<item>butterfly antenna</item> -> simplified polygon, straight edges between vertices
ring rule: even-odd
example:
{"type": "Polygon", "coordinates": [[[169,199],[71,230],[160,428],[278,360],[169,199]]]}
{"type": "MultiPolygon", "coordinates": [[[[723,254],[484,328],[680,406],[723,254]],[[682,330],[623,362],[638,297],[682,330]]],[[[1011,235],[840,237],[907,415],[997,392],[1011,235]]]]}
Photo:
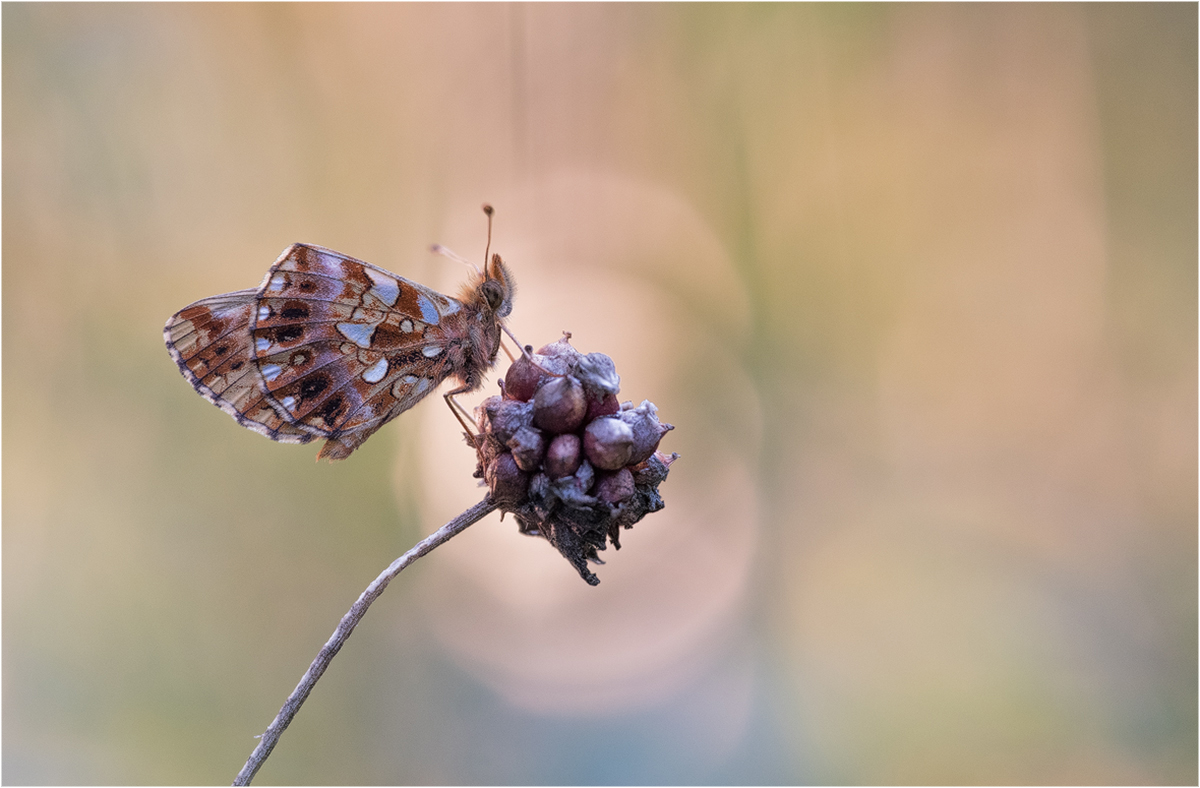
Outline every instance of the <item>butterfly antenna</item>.
{"type": "Polygon", "coordinates": [[[484,265],[484,274],[485,278],[490,278],[488,271],[488,263],[492,230],[492,219],[494,211],[493,207],[489,204],[485,203],[482,208],[487,217],[487,223],[488,227],[487,234],[487,243],[485,248],[484,265]]]}
{"type": "Polygon", "coordinates": [[[465,265],[474,270],[477,274],[484,275],[475,264],[458,255],[447,248],[439,244],[433,244],[430,249],[433,253],[442,255],[450,259],[465,265]]]}

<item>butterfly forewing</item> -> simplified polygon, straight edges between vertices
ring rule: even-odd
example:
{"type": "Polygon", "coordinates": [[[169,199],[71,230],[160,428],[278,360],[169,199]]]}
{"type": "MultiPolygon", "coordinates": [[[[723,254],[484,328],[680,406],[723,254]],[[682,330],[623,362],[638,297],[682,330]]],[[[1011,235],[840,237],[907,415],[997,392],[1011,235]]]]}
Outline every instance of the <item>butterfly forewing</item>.
{"type": "Polygon", "coordinates": [[[251,325],[254,354],[268,399],[295,427],[330,438],[354,434],[360,442],[381,425],[411,406],[453,371],[432,351],[443,346],[441,321],[461,310],[459,302],[404,278],[330,250],[298,244],[290,248],[272,268],[260,286],[251,325]]]}

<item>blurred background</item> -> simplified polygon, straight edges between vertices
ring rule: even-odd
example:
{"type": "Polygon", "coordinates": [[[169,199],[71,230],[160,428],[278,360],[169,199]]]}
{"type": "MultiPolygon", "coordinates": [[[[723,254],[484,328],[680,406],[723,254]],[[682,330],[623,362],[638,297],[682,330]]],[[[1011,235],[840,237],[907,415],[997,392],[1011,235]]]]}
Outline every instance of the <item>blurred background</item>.
{"type": "Polygon", "coordinates": [[[511,329],[536,346],[571,330],[575,346],[615,358],[625,399],[652,399],[675,429],[662,448],[683,454],[661,489],[668,507],[625,533],[591,589],[551,547],[493,515],[417,564],[376,602],[258,776],[259,784],[1195,783],[1197,779],[1197,9],[1195,5],[305,5],[5,4],[3,10],[3,782],[10,784],[228,784],[349,604],[394,557],[481,496],[455,422],[435,396],[391,424],[343,464],[314,464],[317,447],[271,444],[197,397],[166,354],[160,331],[169,315],[198,298],[252,286],[293,240],[326,245],[453,294],[467,272],[427,251],[433,241],[482,259],[485,200],[497,206],[494,242],[520,284],[511,329]]]}

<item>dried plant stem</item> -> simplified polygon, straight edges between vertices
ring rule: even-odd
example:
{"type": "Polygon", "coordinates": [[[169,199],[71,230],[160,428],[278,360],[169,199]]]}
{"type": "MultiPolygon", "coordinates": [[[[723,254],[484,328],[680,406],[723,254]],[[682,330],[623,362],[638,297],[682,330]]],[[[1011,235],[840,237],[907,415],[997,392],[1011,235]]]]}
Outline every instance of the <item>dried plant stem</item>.
{"type": "Polygon", "coordinates": [[[331,661],[349,637],[374,600],[381,595],[391,580],[410,564],[498,508],[488,495],[484,499],[452,520],[397,559],[368,586],[341,621],[332,636],[320,651],[273,721],[261,737],[258,744],[237,776],[233,785],[249,785],[257,772],[331,661]]]}

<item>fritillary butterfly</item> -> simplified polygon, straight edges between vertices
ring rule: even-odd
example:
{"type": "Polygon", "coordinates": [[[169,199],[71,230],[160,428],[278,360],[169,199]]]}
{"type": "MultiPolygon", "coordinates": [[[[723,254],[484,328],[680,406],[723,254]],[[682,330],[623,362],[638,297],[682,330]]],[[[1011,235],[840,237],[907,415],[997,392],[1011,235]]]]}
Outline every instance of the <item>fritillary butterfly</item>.
{"type": "Polygon", "coordinates": [[[202,396],[232,416],[239,424],[282,443],[307,443],[318,438],[326,439],[317,459],[343,460],[385,423],[408,410],[451,375],[461,384],[445,398],[477,389],[496,360],[504,318],[511,313],[515,281],[498,254],[491,257],[454,298],[375,266],[322,247],[297,243],[284,250],[259,287],[205,298],[184,308],[168,321],[163,332],[167,348],[183,375],[202,396]]]}

